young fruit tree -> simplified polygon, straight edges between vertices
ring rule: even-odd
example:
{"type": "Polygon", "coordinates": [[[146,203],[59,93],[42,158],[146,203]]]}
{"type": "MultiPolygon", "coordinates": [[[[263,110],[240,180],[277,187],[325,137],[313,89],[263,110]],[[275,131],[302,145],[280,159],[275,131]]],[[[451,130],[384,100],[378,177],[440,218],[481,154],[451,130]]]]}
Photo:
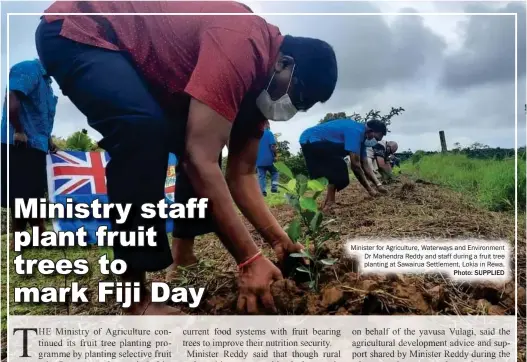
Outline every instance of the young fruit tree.
{"type": "Polygon", "coordinates": [[[331,221],[323,222],[324,216],[317,203],[317,198],[326,190],[328,183],[327,179],[323,178],[314,180],[310,180],[306,176],[301,174],[293,175],[292,171],[282,162],[277,162],[275,166],[281,174],[285,176],[288,180],[287,184],[278,185],[285,190],[285,195],[287,202],[295,211],[295,217],[288,227],[287,232],[292,241],[302,243],[304,247],[304,252],[291,254],[298,262],[292,263],[294,265],[289,272],[293,274],[302,273],[308,276],[309,284],[310,289],[318,290],[319,282],[321,271],[324,267],[334,265],[338,259],[325,257],[325,244],[333,235],[324,227],[331,221]]]}

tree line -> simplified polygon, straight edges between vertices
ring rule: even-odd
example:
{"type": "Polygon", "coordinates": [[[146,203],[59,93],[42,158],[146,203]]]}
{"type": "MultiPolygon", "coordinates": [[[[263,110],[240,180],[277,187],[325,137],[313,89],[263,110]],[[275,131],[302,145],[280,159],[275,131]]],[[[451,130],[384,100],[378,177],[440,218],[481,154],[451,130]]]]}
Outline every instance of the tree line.
{"type": "MultiPolygon", "coordinates": [[[[380,110],[372,109],[363,115],[355,112],[348,116],[346,112],[341,112],[327,113],[318,123],[320,124],[339,119],[350,119],[361,123],[365,123],[371,120],[379,120],[387,125],[388,133],[394,117],[401,115],[406,110],[402,107],[392,107],[388,113],[382,114],[380,110]]],[[[89,151],[101,152],[105,151],[88,135],[87,129],[82,129],[65,138],[53,136],[54,143],[62,150],[90,152],[89,151]]],[[[472,145],[463,147],[458,143],[454,144],[454,148],[449,152],[466,154],[468,157],[484,159],[501,159],[514,157],[515,149],[493,148],[475,141],[472,145]]],[[[301,149],[294,155],[290,149],[290,142],[286,140],[281,140],[281,133],[274,133],[277,144],[278,159],[286,164],[294,174],[303,174],[307,175],[307,170],[301,149]]],[[[395,154],[402,162],[411,159],[414,161],[425,155],[439,153],[435,151],[419,151],[413,152],[409,150],[395,154]]],[[[525,157],[525,146],[518,150],[520,157],[525,157]]],[[[223,160],[223,168],[226,164],[226,160],[223,160]]]]}
{"type": "Polygon", "coordinates": [[[88,132],[85,128],[80,131],[75,132],[66,138],[52,136],[53,141],[57,147],[61,150],[70,151],[77,151],[88,152],[92,151],[99,152],[104,152],[104,150],[98,146],[97,142],[96,142],[89,137],[88,132]]]}

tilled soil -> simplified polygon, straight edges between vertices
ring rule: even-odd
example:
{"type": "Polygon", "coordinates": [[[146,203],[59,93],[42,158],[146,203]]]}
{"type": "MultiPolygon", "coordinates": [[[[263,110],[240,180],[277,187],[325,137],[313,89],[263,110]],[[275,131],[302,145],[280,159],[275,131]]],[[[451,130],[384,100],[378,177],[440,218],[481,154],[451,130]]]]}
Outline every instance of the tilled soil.
{"type": "MultiPolygon", "coordinates": [[[[486,211],[458,193],[420,180],[416,182],[406,181],[389,186],[390,194],[374,199],[366,198],[359,185],[352,185],[337,195],[337,206],[325,217],[336,220],[327,227],[338,235],[328,243],[330,256],[339,258],[339,262],[325,270],[321,280],[320,292],[310,291],[306,286],[287,279],[274,284],[272,290],[280,314],[314,315],[515,315],[515,280],[499,285],[488,283],[458,283],[438,274],[420,275],[362,275],[353,261],[343,255],[343,247],[347,240],[354,238],[391,239],[403,238],[454,239],[473,238],[487,240],[509,240],[514,247],[515,227],[514,215],[486,211]]],[[[236,270],[233,260],[213,235],[207,235],[196,242],[197,256],[204,261],[198,269],[182,271],[181,281],[188,285],[201,286],[205,280],[208,293],[205,302],[197,309],[184,308],[184,313],[217,315],[236,314],[236,270]]],[[[518,228],[518,274],[519,358],[525,358],[525,226],[518,228]]],[[[285,205],[271,209],[277,220],[284,226],[292,220],[294,213],[289,206],[285,205]]],[[[255,239],[272,259],[273,254],[252,227],[247,223],[255,239]]],[[[513,274],[515,262],[513,258],[511,267],[513,274]]]]}
{"type": "MultiPolygon", "coordinates": [[[[458,194],[437,186],[423,183],[406,182],[390,186],[390,195],[368,200],[358,185],[352,185],[337,196],[338,205],[326,217],[336,220],[327,227],[338,235],[328,243],[330,257],[340,258],[338,263],[324,270],[319,293],[310,291],[306,285],[299,285],[291,280],[285,280],[272,287],[280,314],[369,314],[415,314],[419,315],[440,314],[460,314],[515,315],[515,299],[514,281],[499,285],[487,283],[456,283],[438,274],[422,275],[362,275],[357,269],[355,262],[343,254],[343,247],[350,238],[392,239],[397,238],[450,238],[509,239],[514,246],[514,217],[506,214],[488,212],[471,204],[458,194]]],[[[207,282],[208,297],[199,309],[185,309],[190,314],[236,314],[236,269],[232,259],[213,235],[207,235],[195,243],[198,257],[211,263],[192,270],[182,271],[181,282],[198,286],[200,274],[207,282]],[[209,269],[209,275],[203,276],[205,269],[209,269]]],[[[273,213],[281,224],[285,225],[292,220],[294,214],[289,206],[273,207],[273,213]]],[[[248,223],[254,237],[272,259],[272,252],[248,223]]],[[[519,288],[519,304],[525,304],[525,288],[519,288]]],[[[525,285],[525,274],[523,269],[518,285],[525,285]]],[[[525,249],[524,249],[518,264],[525,265],[525,249]]],[[[524,313],[524,308],[519,308],[520,314],[524,313]]]]}

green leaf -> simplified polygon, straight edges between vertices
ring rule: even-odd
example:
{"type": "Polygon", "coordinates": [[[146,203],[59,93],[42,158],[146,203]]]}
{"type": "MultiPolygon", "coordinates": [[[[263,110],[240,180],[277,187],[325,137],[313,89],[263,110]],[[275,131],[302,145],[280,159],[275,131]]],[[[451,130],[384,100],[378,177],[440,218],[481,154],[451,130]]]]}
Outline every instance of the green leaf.
{"type": "Polygon", "coordinates": [[[289,255],[292,257],[297,258],[305,258],[305,255],[302,253],[293,253],[289,255]]]}
{"type": "Polygon", "coordinates": [[[308,188],[313,191],[317,192],[321,192],[325,190],[325,186],[322,184],[317,180],[309,180],[308,183],[308,188]]]}
{"type": "Polygon", "coordinates": [[[334,265],[338,260],[339,259],[326,259],[320,260],[320,264],[321,263],[328,266],[334,265]]]}
{"type": "Polygon", "coordinates": [[[274,164],[274,165],[280,173],[281,173],[286,176],[290,179],[294,179],[294,177],[292,171],[282,162],[280,161],[274,164]]]}
{"type": "Polygon", "coordinates": [[[309,274],[311,274],[310,270],[308,268],[304,266],[301,266],[296,268],[297,271],[309,274]]]}
{"type": "Polygon", "coordinates": [[[302,213],[303,221],[307,223],[305,226],[309,228],[309,225],[311,221],[316,214],[317,213],[309,210],[302,210],[301,215],[302,213]]]}
{"type": "Polygon", "coordinates": [[[305,249],[299,254],[302,254],[304,259],[305,258],[312,260],[313,258],[309,251],[306,249],[305,249]]]}
{"type": "Polygon", "coordinates": [[[295,191],[293,190],[289,190],[289,187],[287,185],[281,184],[279,182],[278,187],[279,187],[285,190],[286,191],[295,191]]]}
{"type": "Polygon", "coordinates": [[[313,280],[314,281],[310,281],[309,286],[310,289],[315,289],[315,284],[317,283],[313,280]]]}
{"type": "Polygon", "coordinates": [[[323,217],[322,213],[318,212],[313,216],[313,217],[310,222],[310,230],[313,231],[317,231],[322,223],[323,217]]]}
{"type": "Polygon", "coordinates": [[[296,176],[297,186],[297,192],[299,196],[303,196],[305,193],[307,189],[308,185],[308,178],[305,176],[301,174],[296,176]]]}
{"type": "Polygon", "coordinates": [[[327,179],[323,177],[321,178],[316,179],[317,182],[321,184],[324,188],[328,186],[329,183],[327,179]]]}
{"type": "Polygon", "coordinates": [[[307,253],[309,253],[305,251],[307,250],[310,250],[310,245],[311,241],[310,241],[309,237],[306,237],[305,241],[304,242],[305,250],[302,252],[307,253]]]}
{"type": "Polygon", "coordinates": [[[297,196],[290,194],[285,194],[285,197],[288,204],[297,210],[297,212],[301,213],[301,210],[298,198],[297,196]]]}
{"type": "Polygon", "coordinates": [[[287,187],[288,188],[290,192],[296,192],[296,188],[297,182],[295,179],[292,179],[288,182],[287,187]]]}
{"type": "Polygon", "coordinates": [[[301,231],[300,220],[298,219],[294,219],[289,225],[287,231],[287,233],[290,238],[293,242],[296,242],[300,237],[301,231]]]}
{"type": "Polygon", "coordinates": [[[317,200],[317,198],[321,195],[322,191],[318,191],[314,193],[312,198],[315,200],[317,200]]]}
{"type": "Polygon", "coordinates": [[[301,197],[300,200],[300,205],[302,209],[307,210],[314,212],[316,212],[318,211],[318,207],[316,202],[313,198],[301,197]]]}

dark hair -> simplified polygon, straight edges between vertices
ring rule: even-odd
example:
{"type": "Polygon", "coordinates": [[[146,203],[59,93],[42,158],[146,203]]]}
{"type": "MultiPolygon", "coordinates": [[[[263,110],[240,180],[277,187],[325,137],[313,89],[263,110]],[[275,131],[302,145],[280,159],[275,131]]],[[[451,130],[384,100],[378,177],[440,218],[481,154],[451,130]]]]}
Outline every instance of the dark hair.
{"type": "Polygon", "coordinates": [[[366,123],[367,128],[371,129],[374,132],[382,133],[383,136],[386,136],[387,132],[386,124],[379,120],[371,120],[366,123]]]}
{"type": "Polygon", "coordinates": [[[323,103],[329,100],[335,89],[338,76],[338,72],[336,56],[332,47],[324,41],[317,39],[286,35],[281,46],[280,50],[282,54],[294,58],[295,62],[295,74],[304,83],[303,96],[305,100],[313,104],[319,102],[323,103]]]}

